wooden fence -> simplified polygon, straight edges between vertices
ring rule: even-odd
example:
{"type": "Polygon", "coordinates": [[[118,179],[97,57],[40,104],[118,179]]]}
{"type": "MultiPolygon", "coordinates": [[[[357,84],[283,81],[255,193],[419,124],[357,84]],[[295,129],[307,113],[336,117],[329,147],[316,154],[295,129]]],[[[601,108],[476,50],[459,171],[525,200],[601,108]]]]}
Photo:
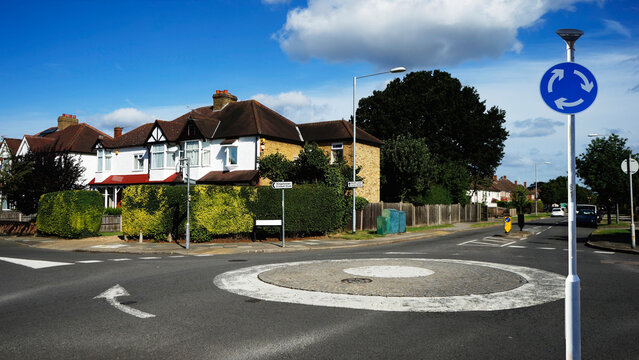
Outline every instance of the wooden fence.
{"type": "Polygon", "coordinates": [[[122,228],[121,227],[121,216],[119,215],[103,215],[102,218],[102,222],[100,228],[100,232],[120,232],[122,228]]]}
{"type": "MultiPolygon", "coordinates": [[[[382,216],[382,209],[394,209],[406,212],[406,226],[427,226],[445,224],[451,224],[461,222],[475,222],[487,219],[487,215],[486,208],[479,204],[474,204],[463,206],[458,204],[446,205],[428,205],[418,206],[408,203],[389,203],[382,202],[378,203],[370,203],[361,211],[357,211],[357,226],[358,230],[374,230],[377,226],[377,216],[382,216]]],[[[348,220],[351,225],[353,220],[348,220]]]]}
{"type": "Polygon", "coordinates": [[[35,219],[36,218],[36,214],[30,215],[23,215],[21,212],[12,210],[4,210],[0,211],[0,221],[17,222],[29,222],[35,219]]]}

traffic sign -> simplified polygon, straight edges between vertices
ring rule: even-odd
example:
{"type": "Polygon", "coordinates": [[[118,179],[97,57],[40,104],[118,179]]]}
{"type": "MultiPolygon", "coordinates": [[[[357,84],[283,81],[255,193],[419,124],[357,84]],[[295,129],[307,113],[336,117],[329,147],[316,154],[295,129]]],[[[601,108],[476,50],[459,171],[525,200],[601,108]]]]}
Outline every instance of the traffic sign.
{"type": "Polygon", "coordinates": [[[275,189],[291,189],[292,187],[292,182],[288,181],[286,182],[276,182],[272,183],[272,188],[275,189]]]}
{"type": "Polygon", "coordinates": [[[348,188],[359,188],[363,187],[363,181],[349,181],[348,184],[348,188]]]}
{"type": "MultiPolygon", "coordinates": [[[[630,162],[630,173],[634,175],[639,169],[639,164],[635,159],[631,159],[630,162]]],[[[621,168],[624,173],[627,174],[628,172],[628,161],[626,158],[621,164],[621,168]]]]}
{"type": "Polygon", "coordinates": [[[581,112],[590,106],[594,101],[597,95],[598,87],[594,76],[588,69],[583,66],[573,62],[563,62],[555,65],[546,71],[541,80],[540,87],[541,96],[545,103],[552,109],[561,113],[568,114],[573,114],[581,112]]]}

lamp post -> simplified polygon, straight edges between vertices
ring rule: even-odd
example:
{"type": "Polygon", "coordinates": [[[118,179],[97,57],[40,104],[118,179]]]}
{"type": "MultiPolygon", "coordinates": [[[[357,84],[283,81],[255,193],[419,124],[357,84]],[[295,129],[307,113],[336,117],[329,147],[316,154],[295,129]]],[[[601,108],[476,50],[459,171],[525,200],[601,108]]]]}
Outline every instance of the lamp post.
{"type": "Polygon", "coordinates": [[[190,185],[191,181],[190,176],[190,162],[188,157],[178,158],[178,167],[183,161],[186,165],[186,169],[187,169],[186,173],[187,187],[187,209],[186,230],[186,244],[185,248],[189,251],[190,243],[190,185]]]}
{"type": "MultiPolygon", "coordinates": [[[[537,217],[538,213],[538,190],[537,167],[537,163],[535,163],[535,214],[537,217]]],[[[546,161],[547,162],[543,162],[543,164],[550,164],[550,162],[546,161]]]]}
{"type": "MultiPolygon", "coordinates": [[[[357,181],[356,180],[356,103],[357,105],[356,96],[356,83],[358,78],[362,78],[375,76],[390,73],[400,73],[406,71],[405,67],[395,67],[388,71],[381,72],[372,74],[355,77],[353,77],[353,182],[357,181]]],[[[356,231],[356,189],[354,186],[352,189],[353,196],[352,203],[352,232],[355,233],[356,231]]]]}

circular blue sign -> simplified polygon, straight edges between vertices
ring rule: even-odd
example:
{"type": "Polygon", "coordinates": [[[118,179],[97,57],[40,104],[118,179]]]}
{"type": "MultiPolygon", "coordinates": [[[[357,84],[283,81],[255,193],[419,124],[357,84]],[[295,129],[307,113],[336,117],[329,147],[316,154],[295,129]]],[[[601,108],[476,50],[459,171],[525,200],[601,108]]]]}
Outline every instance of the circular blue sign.
{"type": "Polygon", "coordinates": [[[555,65],[546,71],[541,80],[540,87],[540,92],[543,100],[550,108],[561,113],[568,114],[574,114],[582,111],[588,108],[594,101],[596,97],[598,88],[594,75],[585,67],[576,63],[570,62],[563,62],[555,65]]]}

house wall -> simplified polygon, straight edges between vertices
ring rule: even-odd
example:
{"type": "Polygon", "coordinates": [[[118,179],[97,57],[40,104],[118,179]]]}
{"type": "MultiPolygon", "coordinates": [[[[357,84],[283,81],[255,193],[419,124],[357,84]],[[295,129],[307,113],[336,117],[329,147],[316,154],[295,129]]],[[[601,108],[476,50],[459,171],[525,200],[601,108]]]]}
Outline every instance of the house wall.
{"type": "MultiPolygon", "coordinates": [[[[284,155],[287,159],[292,161],[297,158],[299,154],[303,147],[301,145],[282,142],[280,141],[262,138],[260,141],[260,158],[270,155],[278,153],[278,152],[284,155]]],[[[265,178],[260,178],[258,185],[265,186],[272,184],[270,180],[265,178]]]]}
{"type": "Polygon", "coordinates": [[[96,173],[97,167],[97,159],[96,155],[90,154],[72,154],[72,158],[73,157],[80,162],[79,163],[84,169],[80,182],[85,186],[94,178],[96,173]]]}
{"type": "MultiPolygon", "coordinates": [[[[356,151],[356,166],[361,168],[359,174],[363,179],[364,186],[356,190],[356,195],[366,198],[370,202],[380,202],[381,173],[380,166],[380,159],[381,153],[379,147],[358,143],[356,151]]],[[[347,164],[352,165],[353,151],[352,143],[344,143],[344,156],[347,164]]],[[[330,153],[330,145],[328,149],[330,153]]]]}

